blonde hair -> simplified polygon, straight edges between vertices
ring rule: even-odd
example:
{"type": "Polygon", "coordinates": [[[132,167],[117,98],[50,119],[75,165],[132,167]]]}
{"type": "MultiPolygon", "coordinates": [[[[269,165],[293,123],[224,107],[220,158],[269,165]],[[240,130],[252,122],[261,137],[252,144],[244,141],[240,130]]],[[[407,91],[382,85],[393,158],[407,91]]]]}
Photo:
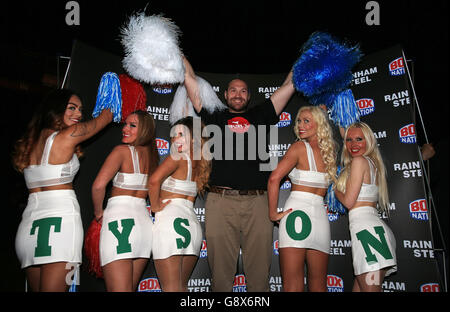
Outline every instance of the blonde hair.
{"type": "Polygon", "coordinates": [[[336,182],[337,167],[336,162],[337,155],[336,154],[336,143],[333,138],[333,132],[329,122],[328,116],[326,112],[321,108],[317,106],[304,106],[299,109],[295,121],[294,132],[298,140],[302,140],[300,138],[298,127],[298,120],[301,113],[305,111],[309,111],[317,124],[317,132],[318,144],[320,151],[321,156],[324,163],[326,167],[326,171],[329,178],[334,182],[336,182]]]}
{"type": "Polygon", "coordinates": [[[158,166],[159,162],[159,155],[157,150],[156,139],[156,127],[155,122],[151,114],[141,110],[137,110],[129,114],[132,115],[134,114],[138,117],[139,123],[137,138],[133,145],[138,146],[143,146],[147,147],[149,152],[150,158],[150,164],[149,173],[150,175],[155,171],[158,166]]]}
{"type": "Polygon", "coordinates": [[[389,198],[386,177],[386,169],[378,147],[377,141],[371,128],[365,122],[357,122],[350,125],[346,130],[344,136],[344,143],[341,156],[341,164],[343,169],[337,180],[336,187],[340,192],[345,192],[347,182],[351,169],[352,158],[345,145],[349,129],[356,128],[360,128],[366,141],[366,152],[362,155],[371,159],[374,163],[377,169],[376,172],[376,183],[379,189],[378,202],[379,210],[382,212],[388,212],[389,206],[389,198]]]}
{"type": "Polygon", "coordinates": [[[201,152],[202,156],[200,160],[192,160],[196,162],[195,171],[194,169],[192,173],[193,180],[196,182],[199,195],[203,195],[205,191],[208,186],[209,177],[211,172],[211,157],[204,157],[210,155],[204,155],[204,145],[208,143],[209,137],[205,137],[201,135],[203,133],[204,125],[202,121],[198,118],[201,127],[200,132],[200,138],[197,137],[196,132],[194,132],[194,118],[190,115],[179,120],[174,123],[173,127],[180,125],[187,127],[189,131],[191,140],[192,140],[193,144],[201,143],[197,146],[201,152]]]}

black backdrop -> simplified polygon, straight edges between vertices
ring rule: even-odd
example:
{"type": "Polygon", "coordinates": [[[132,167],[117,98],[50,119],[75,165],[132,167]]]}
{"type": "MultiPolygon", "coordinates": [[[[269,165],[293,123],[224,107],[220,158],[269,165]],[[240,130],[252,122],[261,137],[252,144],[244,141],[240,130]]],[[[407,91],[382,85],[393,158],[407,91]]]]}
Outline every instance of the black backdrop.
{"type": "MultiPolygon", "coordinates": [[[[414,132],[412,94],[402,61],[402,50],[399,45],[391,48],[366,56],[353,72],[352,89],[362,114],[361,119],[369,124],[375,132],[386,163],[391,200],[390,217],[382,216],[393,230],[397,241],[398,272],[384,281],[383,291],[413,292],[435,290],[442,288],[433,251],[433,241],[430,230],[429,213],[426,205],[423,175],[414,132]]],[[[82,95],[86,114],[90,114],[94,106],[98,85],[102,74],[108,71],[123,73],[119,57],[76,41],[73,47],[70,70],[66,87],[74,89],[82,95]]],[[[86,230],[92,220],[91,185],[104,160],[114,146],[120,142],[120,125],[112,124],[97,136],[84,144],[85,157],[81,160],[81,169],[74,183],[82,211],[83,224],[86,230]]],[[[353,280],[350,241],[347,216],[339,216],[329,213],[331,225],[331,254],[328,272],[328,291],[351,291],[353,280]]],[[[162,142],[169,141],[169,109],[176,87],[143,85],[147,95],[148,112],[152,114],[157,123],[157,138],[162,142]]],[[[301,95],[295,94],[280,117],[278,145],[268,145],[272,157],[282,157],[294,139],[292,125],[298,108],[307,103],[301,95]]],[[[256,75],[247,74],[239,76],[248,82],[252,95],[251,105],[258,103],[270,95],[283,81],[286,74],[256,75]]],[[[207,242],[204,241],[200,257],[188,286],[190,291],[210,291],[210,274],[207,262],[207,242]]],[[[281,291],[281,280],[278,263],[278,227],[274,228],[273,258],[269,282],[271,291],[281,291]]],[[[90,276],[82,265],[78,291],[101,291],[105,290],[103,281],[90,276]]],[[[206,73],[197,74],[209,81],[221,98],[228,82],[235,75],[206,73]]],[[[139,286],[139,291],[160,291],[152,261],[150,262],[139,286]]],[[[245,273],[238,261],[234,291],[245,291],[245,273]]],[[[200,221],[204,227],[204,199],[198,198],[195,204],[195,210],[200,221]]],[[[283,184],[278,207],[283,206],[289,192],[289,181],[283,184]]],[[[159,148],[162,160],[167,151],[163,148],[159,148]]]]}

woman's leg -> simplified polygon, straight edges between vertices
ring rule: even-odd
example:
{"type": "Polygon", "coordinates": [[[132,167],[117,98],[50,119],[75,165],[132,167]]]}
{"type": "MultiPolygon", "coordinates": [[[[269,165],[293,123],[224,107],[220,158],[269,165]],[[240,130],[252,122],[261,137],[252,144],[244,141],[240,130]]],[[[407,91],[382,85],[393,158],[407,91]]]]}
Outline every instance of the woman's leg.
{"type": "Polygon", "coordinates": [[[327,272],[329,255],[326,253],[317,250],[309,249],[306,252],[306,261],[308,270],[307,273],[308,287],[308,291],[313,292],[327,292],[327,272]]]}
{"type": "Polygon", "coordinates": [[[353,289],[352,287],[352,292],[360,292],[361,290],[359,286],[359,284],[356,278],[354,280],[353,289]]]}
{"type": "Polygon", "coordinates": [[[148,261],[148,259],[146,258],[138,258],[133,260],[133,281],[132,283],[133,291],[136,291],[141,277],[147,265],[148,261]]]}
{"type": "Polygon", "coordinates": [[[121,260],[116,260],[109,263],[102,267],[103,272],[106,285],[107,292],[133,292],[133,259],[123,259],[121,260]]]}
{"type": "Polygon", "coordinates": [[[181,291],[181,284],[182,260],[183,256],[171,256],[170,258],[154,260],[155,267],[159,282],[161,286],[162,291],[167,292],[177,292],[181,291]]]}
{"type": "Polygon", "coordinates": [[[28,285],[32,292],[39,292],[40,288],[40,275],[41,267],[40,265],[38,266],[31,266],[26,268],[25,270],[27,278],[28,285]]]}
{"type": "Polygon", "coordinates": [[[286,292],[304,292],[304,269],[306,253],[306,249],[302,248],[294,248],[288,247],[279,249],[280,268],[283,284],[283,290],[286,292]]]}
{"type": "Polygon", "coordinates": [[[70,285],[66,281],[68,275],[73,266],[67,266],[67,262],[57,262],[55,263],[44,264],[40,266],[40,282],[39,291],[44,292],[63,292],[67,291],[70,285]]]}
{"type": "MultiPolygon", "coordinates": [[[[364,292],[381,292],[382,288],[381,286],[383,282],[386,271],[384,268],[383,270],[381,270],[370,272],[364,273],[356,276],[356,280],[358,284],[359,288],[359,291],[364,292]]],[[[354,289],[355,291],[355,286],[354,289]]]]}
{"type": "Polygon", "coordinates": [[[187,292],[187,287],[189,279],[194,269],[198,259],[198,257],[193,255],[189,255],[187,256],[183,256],[182,262],[181,275],[181,288],[183,292],[187,292]]]}

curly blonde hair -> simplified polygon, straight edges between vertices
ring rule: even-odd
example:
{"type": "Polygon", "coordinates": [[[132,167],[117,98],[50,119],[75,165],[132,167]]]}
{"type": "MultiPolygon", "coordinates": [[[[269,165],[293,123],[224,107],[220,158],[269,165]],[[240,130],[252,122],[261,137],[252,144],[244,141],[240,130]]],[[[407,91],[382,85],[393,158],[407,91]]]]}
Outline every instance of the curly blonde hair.
{"type": "Polygon", "coordinates": [[[336,163],[336,151],[337,145],[333,137],[333,132],[329,122],[328,114],[321,108],[317,106],[304,106],[299,109],[295,121],[294,132],[298,140],[302,140],[300,138],[298,127],[298,120],[301,113],[305,111],[309,111],[313,115],[314,120],[317,124],[317,130],[318,144],[320,151],[321,156],[324,163],[326,167],[326,171],[329,179],[336,183],[337,166],[336,163]]]}
{"type": "Polygon", "coordinates": [[[366,141],[366,152],[362,155],[371,159],[377,168],[376,173],[376,183],[379,189],[378,208],[381,212],[388,212],[389,206],[389,198],[386,177],[386,169],[380,152],[378,146],[377,141],[372,130],[369,125],[363,122],[357,122],[350,125],[346,130],[344,136],[344,144],[341,157],[341,164],[343,169],[337,180],[336,187],[340,192],[345,192],[348,178],[350,175],[352,158],[345,144],[349,129],[356,128],[360,128],[366,141]]]}

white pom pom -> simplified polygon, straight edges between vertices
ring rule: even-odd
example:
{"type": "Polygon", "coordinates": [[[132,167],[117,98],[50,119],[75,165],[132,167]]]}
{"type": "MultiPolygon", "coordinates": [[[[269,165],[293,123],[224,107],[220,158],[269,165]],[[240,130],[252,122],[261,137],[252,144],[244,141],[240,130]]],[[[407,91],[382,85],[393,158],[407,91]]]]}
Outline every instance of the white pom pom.
{"type": "Polygon", "coordinates": [[[210,114],[214,112],[227,109],[227,106],[218,98],[216,93],[213,89],[211,85],[204,79],[196,75],[199,90],[199,94],[202,104],[202,108],[206,109],[210,114]]]}
{"type": "MultiPolygon", "coordinates": [[[[184,84],[180,84],[177,89],[170,107],[170,115],[169,120],[170,124],[173,124],[180,119],[189,116],[198,117],[194,110],[193,105],[188,96],[184,84]]],[[[211,85],[207,81],[197,75],[196,78],[198,87],[198,91],[202,106],[202,109],[206,109],[207,112],[211,114],[212,113],[219,110],[223,110],[227,108],[227,106],[223,104],[217,96],[211,85]]]]}
{"type": "Polygon", "coordinates": [[[198,117],[194,110],[193,106],[187,95],[187,91],[184,84],[180,84],[177,89],[170,107],[170,111],[169,122],[172,125],[177,121],[182,118],[189,116],[198,117]]]}
{"type": "Polygon", "coordinates": [[[153,84],[159,83],[160,84],[167,83],[171,84],[184,81],[184,66],[182,60],[182,54],[178,44],[178,40],[180,33],[179,28],[169,19],[159,15],[147,16],[142,12],[131,16],[127,25],[121,29],[121,41],[125,50],[125,56],[122,62],[125,69],[132,77],[143,82],[153,84]]]}

